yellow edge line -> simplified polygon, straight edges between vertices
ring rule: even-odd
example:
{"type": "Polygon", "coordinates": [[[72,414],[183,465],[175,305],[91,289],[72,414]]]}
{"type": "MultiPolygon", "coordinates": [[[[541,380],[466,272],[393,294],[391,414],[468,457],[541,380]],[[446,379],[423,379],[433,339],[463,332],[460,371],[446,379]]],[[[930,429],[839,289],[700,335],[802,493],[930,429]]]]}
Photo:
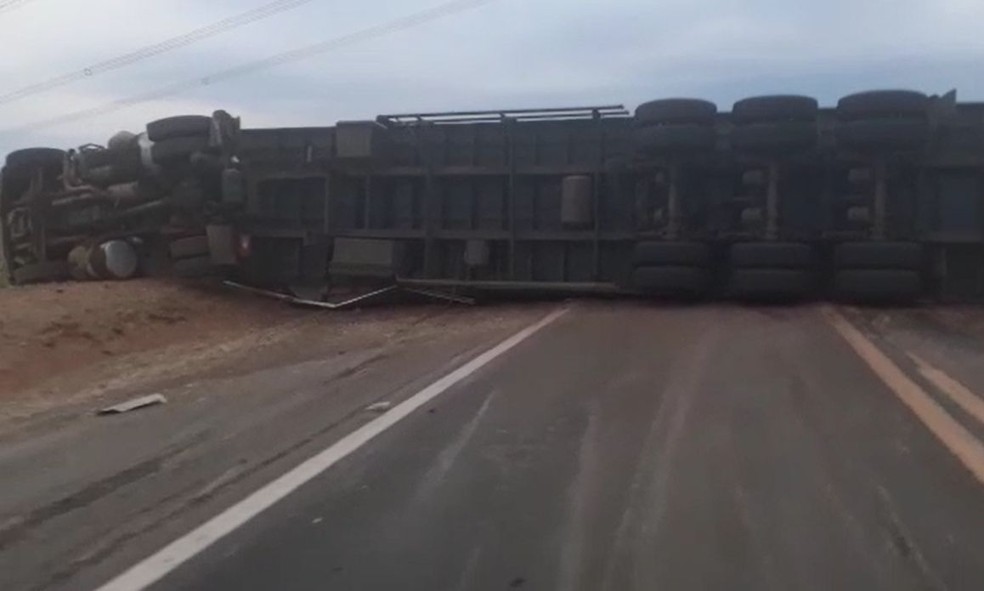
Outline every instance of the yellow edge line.
{"type": "Polygon", "coordinates": [[[840,335],[872,370],[949,450],[956,457],[970,470],[980,483],[984,484],[984,445],[979,441],[916,383],[912,380],[868,339],[839,313],[829,307],[824,307],[823,314],[840,335]]]}
{"type": "Polygon", "coordinates": [[[984,424],[984,400],[957,380],[913,353],[906,352],[913,361],[922,375],[966,412],[984,424]]]}

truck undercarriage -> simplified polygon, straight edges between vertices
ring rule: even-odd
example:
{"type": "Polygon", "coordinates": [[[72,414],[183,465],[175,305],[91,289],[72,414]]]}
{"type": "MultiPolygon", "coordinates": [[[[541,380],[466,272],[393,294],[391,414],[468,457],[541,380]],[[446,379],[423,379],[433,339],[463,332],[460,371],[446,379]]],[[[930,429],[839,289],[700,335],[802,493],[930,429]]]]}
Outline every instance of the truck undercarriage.
{"type": "Polygon", "coordinates": [[[106,147],[86,146],[73,150],[30,149],[8,155],[0,197],[4,255],[14,283],[73,278],[125,279],[140,274],[219,274],[250,285],[324,295],[345,285],[399,285],[471,293],[494,291],[638,294],[661,297],[797,300],[826,297],[854,301],[974,300],[984,298],[984,105],[906,91],[874,91],[844,97],[835,108],[822,108],[808,96],[766,96],[738,101],[730,113],[719,113],[715,104],[695,99],[663,99],[641,105],[632,117],[622,106],[393,115],[321,128],[247,129],[221,110],[210,117],[180,116],[153,122],[139,135],[118,133],[106,147]]]}

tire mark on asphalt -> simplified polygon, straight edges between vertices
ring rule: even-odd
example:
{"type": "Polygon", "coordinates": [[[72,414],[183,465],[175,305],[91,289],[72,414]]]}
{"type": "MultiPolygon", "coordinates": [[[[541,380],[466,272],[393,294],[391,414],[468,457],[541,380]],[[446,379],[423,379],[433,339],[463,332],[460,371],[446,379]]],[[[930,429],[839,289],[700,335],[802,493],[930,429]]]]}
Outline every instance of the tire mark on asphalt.
{"type": "Polygon", "coordinates": [[[933,569],[916,543],[914,537],[910,532],[895,509],[895,505],[887,489],[880,485],[876,485],[878,496],[885,515],[888,519],[888,530],[894,548],[899,555],[908,562],[916,565],[924,581],[929,584],[930,588],[937,591],[945,591],[949,588],[933,569]]]}
{"type": "MultiPolygon", "coordinates": [[[[100,563],[120,550],[133,540],[161,528],[193,507],[203,504],[222,492],[310,445],[340,426],[365,415],[364,407],[359,406],[304,438],[247,466],[236,466],[203,487],[184,487],[154,504],[146,506],[120,527],[109,531],[95,544],[86,547],[82,553],[62,563],[51,571],[32,591],[42,591],[56,584],[69,580],[83,569],[100,563]],[[161,513],[162,507],[168,508],[161,513]],[[146,516],[152,516],[141,522],[146,516]]],[[[193,441],[155,459],[156,464],[151,472],[140,464],[130,469],[129,477],[124,479],[118,474],[109,480],[116,479],[114,488],[103,490],[102,496],[90,498],[88,505],[124,486],[135,483],[148,476],[165,471],[179,458],[190,453],[207,438],[203,432],[193,441]]],[[[332,382],[341,382],[357,374],[386,357],[382,354],[377,354],[348,367],[332,378],[332,382]]],[[[62,513],[80,508],[86,505],[73,505],[62,513]]],[[[0,549],[3,549],[3,533],[0,529],[0,549]]],[[[42,522],[32,523],[29,527],[37,527],[42,522]]]]}
{"type": "Polygon", "coordinates": [[[582,436],[578,456],[578,471],[568,490],[569,502],[569,514],[567,518],[559,565],[558,588],[571,591],[582,588],[582,572],[584,568],[585,542],[587,535],[587,513],[590,500],[595,493],[596,489],[594,476],[600,468],[600,459],[597,448],[597,442],[599,426],[599,403],[593,400],[587,410],[588,424],[582,436]]]}
{"type": "Polygon", "coordinates": [[[701,323],[691,327],[697,336],[673,368],[662,391],[662,398],[640,451],[640,459],[628,491],[626,505],[616,530],[612,549],[607,559],[600,589],[623,589],[627,584],[632,588],[653,588],[646,582],[656,579],[654,569],[658,567],[655,548],[660,523],[664,514],[673,462],[697,390],[711,353],[721,334],[720,314],[703,314],[701,323]],[[633,572],[629,581],[620,581],[619,563],[627,559],[633,572]]]}
{"type": "Polygon", "coordinates": [[[68,496],[33,510],[21,517],[8,520],[0,530],[0,550],[5,549],[22,538],[27,532],[55,518],[92,504],[123,487],[159,472],[169,459],[182,453],[200,442],[204,437],[200,435],[181,446],[143,461],[103,479],[96,481],[68,496]]]}
{"type": "Polygon", "coordinates": [[[458,591],[467,591],[475,587],[474,576],[481,558],[482,550],[482,546],[476,546],[472,551],[463,569],[460,577],[455,589],[458,591]]]}
{"type": "Polygon", "coordinates": [[[445,477],[453,467],[457,459],[473,437],[478,427],[499,391],[494,389],[486,398],[476,413],[460,431],[453,441],[446,446],[437,456],[431,466],[420,480],[411,503],[416,504],[426,501],[442,483],[445,477]]]}
{"type": "MultiPolygon", "coordinates": [[[[906,533],[904,545],[910,550],[900,553],[899,532],[909,532],[891,502],[886,489],[868,466],[858,461],[855,451],[845,443],[852,440],[839,430],[835,431],[826,428],[811,401],[824,399],[829,391],[816,379],[817,371],[809,362],[809,356],[791,348],[780,349],[786,364],[790,365],[797,386],[792,397],[793,417],[804,433],[811,434],[814,463],[818,476],[817,484],[835,516],[841,521],[851,547],[856,555],[870,557],[867,562],[877,583],[876,588],[899,588],[896,563],[915,567],[925,588],[938,589],[946,587],[932,569],[917,546],[913,536],[906,533]],[[867,529],[860,518],[861,514],[875,517],[878,527],[867,529]],[[867,499],[871,506],[866,512],[862,502],[867,499]],[[851,491],[852,482],[860,489],[851,491]],[[852,510],[852,504],[859,508],[852,510]]],[[[823,320],[822,312],[817,318],[823,320]]]]}

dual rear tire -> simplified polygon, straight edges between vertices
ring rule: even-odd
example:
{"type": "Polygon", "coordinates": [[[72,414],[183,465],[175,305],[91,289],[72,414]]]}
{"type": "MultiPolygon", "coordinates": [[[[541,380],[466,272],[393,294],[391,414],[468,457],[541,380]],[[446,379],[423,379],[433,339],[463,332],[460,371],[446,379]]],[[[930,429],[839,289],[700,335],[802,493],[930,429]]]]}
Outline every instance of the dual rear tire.
{"type": "Polygon", "coordinates": [[[833,289],[835,297],[840,300],[863,303],[912,303],[924,293],[923,269],[925,265],[925,253],[922,245],[905,242],[865,242],[861,243],[847,243],[836,246],[834,254],[835,272],[833,289]]]}
{"type": "Polygon", "coordinates": [[[633,255],[632,288],[646,295],[690,299],[702,297],[710,290],[712,282],[711,266],[712,254],[709,246],[699,242],[639,242],[635,247],[633,255]]]}
{"type": "MultiPolygon", "coordinates": [[[[887,303],[898,304],[910,303],[918,299],[925,291],[924,275],[925,253],[921,244],[902,242],[860,242],[837,245],[833,253],[834,272],[830,286],[834,298],[841,301],[871,304],[887,303]]],[[[810,244],[791,242],[753,242],[734,244],[728,252],[729,271],[726,292],[730,297],[746,301],[770,301],[791,302],[809,299],[822,292],[820,256],[816,248],[810,244]]],[[[714,259],[710,246],[699,242],[640,242],[634,246],[631,285],[634,290],[648,295],[666,297],[698,298],[707,295],[715,284],[713,271],[714,259]]]]}
{"type": "Polygon", "coordinates": [[[662,99],[641,104],[636,111],[635,120],[635,142],[637,152],[649,155],[686,155],[690,156],[714,150],[717,139],[715,124],[718,108],[712,103],[698,99],[662,99]]]}
{"type": "Polygon", "coordinates": [[[768,242],[735,243],[731,248],[729,257],[731,272],[728,287],[728,294],[737,299],[755,301],[796,301],[810,298],[818,288],[816,252],[811,245],[800,243],[768,242]]]}

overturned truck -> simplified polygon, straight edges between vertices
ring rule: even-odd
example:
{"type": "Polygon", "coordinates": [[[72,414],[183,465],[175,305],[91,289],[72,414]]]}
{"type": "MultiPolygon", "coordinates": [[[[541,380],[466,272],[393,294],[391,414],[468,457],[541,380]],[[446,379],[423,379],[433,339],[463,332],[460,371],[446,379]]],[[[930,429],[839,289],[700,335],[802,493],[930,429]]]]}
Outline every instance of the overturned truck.
{"type": "Polygon", "coordinates": [[[117,134],[106,147],[88,146],[69,151],[34,149],[9,154],[4,170],[0,203],[6,261],[15,283],[69,277],[125,278],[139,273],[220,274],[249,284],[325,294],[337,285],[383,283],[475,292],[495,291],[635,294],[693,298],[716,297],[795,300],[824,297],[858,301],[971,300],[984,298],[984,104],[957,103],[955,93],[932,97],[913,91],[872,91],[844,97],[831,109],[803,96],[761,96],[738,101],[726,114],[702,99],[664,99],[642,104],[633,115],[620,106],[391,115],[322,128],[246,129],[223,111],[208,117],[184,116],[152,122],[142,134],[117,134]]]}

